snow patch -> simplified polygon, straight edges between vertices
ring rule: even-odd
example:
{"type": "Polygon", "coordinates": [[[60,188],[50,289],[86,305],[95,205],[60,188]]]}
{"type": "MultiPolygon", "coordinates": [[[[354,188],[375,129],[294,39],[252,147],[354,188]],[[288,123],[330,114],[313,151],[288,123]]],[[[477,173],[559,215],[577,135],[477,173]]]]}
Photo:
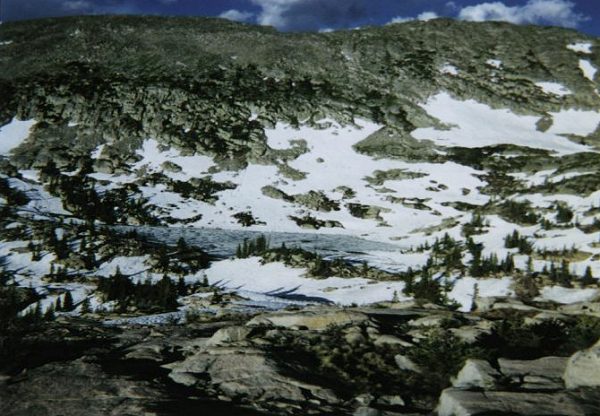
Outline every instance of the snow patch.
{"type": "Polygon", "coordinates": [[[461,101],[452,97],[445,91],[432,97],[422,106],[427,113],[445,123],[453,127],[448,130],[438,130],[432,127],[428,128],[419,128],[412,132],[413,137],[420,140],[429,139],[442,146],[457,146],[473,148],[501,144],[511,144],[554,151],[562,155],[567,154],[589,151],[590,147],[578,144],[558,135],[565,134],[575,134],[585,136],[594,132],[600,120],[600,113],[594,111],[564,110],[558,113],[552,113],[555,122],[548,132],[539,132],[536,127],[539,117],[518,115],[507,109],[493,109],[474,100],[461,101]]]}
{"type": "Polygon", "coordinates": [[[22,121],[14,118],[11,122],[4,126],[0,127],[0,155],[8,155],[13,149],[17,147],[27,139],[30,133],[31,128],[37,123],[33,120],[26,120],[22,121]]]}
{"type": "Polygon", "coordinates": [[[511,277],[506,277],[499,279],[492,278],[486,279],[477,279],[470,277],[466,277],[456,280],[453,288],[448,295],[449,298],[458,302],[461,306],[459,310],[465,312],[470,311],[472,305],[475,288],[477,284],[478,292],[480,297],[493,297],[512,296],[514,293],[510,288],[512,281],[511,277]]]}
{"type": "Polygon", "coordinates": [[[493,59],[488,59],[486,62],[486,64],[497,69],[499,69],[501,68],[503,63],[502,62],[501,60],[493,59]]]}
{"type": "Polygon", "coordinates": [[[567,49],[580,53],[591,54],[592,52],[592,43],[586,42],[580,42],[578,43],[574,43],[567,45],[567,49]]]}
{"type": "Polygon", "coordinates": [[[563,96],[572,94],[572,92],[561,84],[553,82],[538,82],[534,84],[540,88],[545,92],[543,93],[552,94],[558,96],[563,96]]]}
{"type": "Polygon", "coordinates": [[[362,278],[347,278],[331,277],[324,279],[315,279],[304,277],[307,269],[298,269],[290,268],[282,263],[273,263],[261,264],[261,259],[256,257],[245,259],[231,259],[213,263],[210,268],[205,271],[210,284],[230,289],[267,294],[287,292],[291,294],[324,299],[343,305],[349,305],[353,303],[365,304],[392,300],[395,290],[400,300],[408,300],[403,294],[404,282],[379,282],[362,278]]]}
{"type": "Polygon", "coordinates": [[[563,304],[567,304],[591,301],[600,295],[600,290],[590,288],[584,289],[570,288],[566,288],[558,286],[553,286],[551,287],[545,287],[541,289],[541,295],[535,300],[540,300],[551,301],[563,304]]]}
{"type": "Polygon", "coordinates": [[[449,64],[445,64],[440,68],[440,72],[443,74],[453,75],[454,76],[458,75],[459,71],[458,70],[455,66],[449,64]]]}
{"type": "Polygon", "coordinates": [[[142,149],[137,152],[143,159],[134,165],[134,169],[146,168],[150,173],[155,172],[161,172],[172,179],[184,181],[191,179],[193,177],[199,177],[208,173],[208,169],[215,165],[211,157],[198,155],[190,156],[182,156],[178,150],[173,148],[163,151],[160,148],[160,144],[154,139],[149,139],[144,141],[142,149]],[[163,164],[169,162],[182,168],[180,172],[172,172],[164,168],[163,164]]]}
{"type": "Polygon", "coordinates": [[[597,68],[596,68],[587,60],[580,59],[579,62],[579,67],[583,73],[584,76],[591,81],[594,82],[594,79],[597,72],[597,68]]]}

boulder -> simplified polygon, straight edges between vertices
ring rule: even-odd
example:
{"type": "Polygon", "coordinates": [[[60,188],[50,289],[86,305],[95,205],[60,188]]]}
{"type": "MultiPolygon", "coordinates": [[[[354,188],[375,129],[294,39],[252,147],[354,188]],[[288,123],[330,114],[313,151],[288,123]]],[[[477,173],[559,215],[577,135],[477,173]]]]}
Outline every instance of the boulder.
{"type": "Polygon", "coordinates": [[[596,344],[589,349],[577,352],[569,358],[567,363],[563,378],[566,386],[569,390],[581,387],[600,387],[600,339],[596,344]]]}
{"type": "Polygon", "coordinates": [[[497,380],[500,376],[500,373],[495,369],[485,360],[473,359],[468,359],[463,367],[455,378],[452,383],[453,387],[461,389],[470,389],[474,388],[489,389],[494,389],[496,386],[497,380]]]}
{"type": "Polygon", "coordinates": [[[456,328],[449,329],[449,332],[465,343],[472,344],[477,342],[478,338],[483,335],[487,335],[491,334],[493,324],[489,321],[482,321],[474,325],[467,325],[456,328]]]}
{"type": "Polygon", "coordinates": [[[564,389],[562,378],[567,362],[568,358],[564,357],[545,357],[535,360],[512,360],[500,358],[498,361],[500,372],[512,382],[510,383],[520,384],[519,388],[534,390],[554,390],[564,389]]]}
{"type": "Polygon", "coordinates": [[[249,321],[246,325],[251,327],[264,325],[268,326],[290,328],[305,328],[309,330],[321,331],[333,326],[341,326],[356,325],[370,321],[366,314],[341,310],[329,310],[327,311],[313,311],[291,312],[284,312],[258,316],[249,321]]]}
{"type": "Polygon", "coordinates": [[[161,393],[150,382],[139,380],[131,380],[125,377],[112,376],[104,372],[99,364],[88,362],[83,358],[71,361],[50,363],[29,370],[14,378],[0,388],[0,414],[4,416],[49,415],[75,416],[80,415],[100,416],[111,415],[153,415],[147,411],[147,406],[161,399],[161,393]]]}
{"type": "Polygon", "coordinates": [[[401,370],[412,371],[412,372],[421,373],[422,371],[419,366],[406,356],[398,354],[394,358],[397,365],[401,370]]]}
{"type": "Polygon", "coordinates": [[[570,315],[581,315],[581,314],[594,316],[596,317],[600,317],[600,302],[596,301],[594,302],[581,302],[572,304],[562,305],[558,306],[558,311],[570,315]]]}
{"type": "Polygon", "coordinates": [[[431,315],[411,320],[408,323],[409,326],[417,328],[426,327],[440,327],[442,323],[446,322],[450,319],[452,319],[450,315],[441,315],[434,314],[436,315],[431,315]]]}
{"type": "Polygon", "coordinates": [[[600,402],[597,397],[586,398],[564,392],[543,393],[535,392],[467,391],[453,388],[449,388],[442,392],[437,410],[437,416],[509,415],[532,416],[586,416],[600,414],[600,402]]]}
{"type": "Polygon", "coordinates": [[[241,326],[232,326],[219,329],[212,337],[208,339],[206,345],[212,346],[238,342],[243,341],[251,334],[252,328],[241,326]]]}
{"type": "Polygon", "coordinates": [[[406,347],[410,347],[414,345],[413,344],[409,342],[403,340],[395,336],[391,335],[381,335],[375,339],[374,343],[376,346],[393,345],[406,347]]]}
{"type": "Polygon", "coordinates": [[[381,405],[390,406],[405,406],[406,404],[402,397],[398,395],[386,395],[379,397],[377,400],[377,404],[381,405]]]}
{"type": "Polygon", "coordinates": [[[211,392],[216,396],[222,396],[231,400],[262,404],[267,407],[284,403],[305,403],[308,399],[324,404],[334,404],[339,402],[334,393],[328,389],[296,380],[285,376],[279,373],[277,363],[267,356],[263,351],[253,348],[209,347],[189,356],[185,360],[164,366],[171,370],[169,377],[177,383],[211,392]]]}

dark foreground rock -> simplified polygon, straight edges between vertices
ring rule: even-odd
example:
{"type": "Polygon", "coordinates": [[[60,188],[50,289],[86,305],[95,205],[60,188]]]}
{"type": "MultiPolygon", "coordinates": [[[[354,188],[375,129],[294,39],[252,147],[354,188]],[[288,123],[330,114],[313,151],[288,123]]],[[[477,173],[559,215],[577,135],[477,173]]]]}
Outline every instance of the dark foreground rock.
{"type": "Polygon", "coordinates": [[[496,415],[600,415],[599,373],[594,371],[598,346],[591,346],[600,336],[600,324],[591,316],[575,316],[567,323],[524,321],[534,312],[517,310],[465,314],[412,305],[408,308],[347,308],[323,307],[236,316],[221,320],[211,317],[181,325],[107,327],[95,321],[64,317],[23,332],[0,336],[0,414],[4,416],[97,415],[176,415],[199,414],[247,415],[256,414],[293,415],[437,415],[441,416],[496,415]],[[457,329],[488,328],[465,340],[456,335],[457,329]]]}

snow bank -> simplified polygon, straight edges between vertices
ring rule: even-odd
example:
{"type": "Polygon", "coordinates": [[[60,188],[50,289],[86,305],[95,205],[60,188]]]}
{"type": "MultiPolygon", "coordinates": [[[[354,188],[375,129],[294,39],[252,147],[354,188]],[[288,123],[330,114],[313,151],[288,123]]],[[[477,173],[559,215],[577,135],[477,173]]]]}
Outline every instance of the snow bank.
{"type": "Polygon", "coordinates": [[[429,139],[442,146],[458,146],[471,148],[501,144],[511,144],[554,151],[560,154],[569,154],[591,150],[586,146],[575,144],[560,134],[574,134],[586,136],[594,131],[600,121],[600,113],[593,111],[565,110],[558,113],[552,113],[554,124],[548,132],[539,132],[536,127],[539,117],[518,115],[507,109],[493,109],[474,100],[461,101],[452,97],[444,91],[430,98],[422,107],[430,115],[451,126],[449,130],[438,130],[432,127],[428,128],[419,128],[412,132],[413,137],[420,140],[429,139]]]}
{"type": "Polygon", "coordinates": [[[586,42],[577,42],[579,43],[574,43],[567,45],[567,49],[580,53],[591,54],[592,52],[592,43],[586,42]]]}
{"type": "Polygon", "coordinates": [[[30,133],[30,129],[37,123],[33,120],[28,120],[22,121],[15,118],[8,124],[0,127],[0,155],[8,155],[11,151],[13,149],[17,147],[26,140],[30,133]]]}
{"type": "Polygon", "coordinates": [[[538,82],[534,85],[536,85],[542,89],[545,93],[559,96],[563,96],[572,94],[572,92],[561,84],[553,82],[538,82]]]}
{"type": "Polygon", "coordinates": [[[225,288],[243,290],[245,295],[254,292],[261,294],[288,292],[292,294],[321,298],[343,305],[348,305],[353,303],[364,304],[382,301],[391,301],[396,290],[400,300],[406,300],[402,293],[404,282],[378,282],[362,278],[346,278],[332,277],[325,279],[315,279],[303,277],[307,270],[290,268],[281,263],[273,263],[261,264],[260,258],[254,257],[246,259],[232,259],[213,263],[210,268],[205,271],[210,284],[215,284],[225,288]]]}

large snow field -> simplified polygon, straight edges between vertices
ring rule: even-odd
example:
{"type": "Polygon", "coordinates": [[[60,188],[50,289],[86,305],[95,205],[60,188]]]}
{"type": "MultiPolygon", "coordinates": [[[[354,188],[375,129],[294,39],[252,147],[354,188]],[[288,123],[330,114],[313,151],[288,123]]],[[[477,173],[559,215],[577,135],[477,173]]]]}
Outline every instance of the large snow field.
{"type": "Polygon", "coordinates": [[[295,294],[326,299],[341,305],[348,305],[353,303],[364,304],[382,301],[391,301],[396,290],[400,300],[407,299],[403,294],[404,282],[378,282],[362,278],[346,278],[332,277],[324,279],[315,279],[304,277],[307,269],[291,268],[286,266],[282,263],[273,263],[261,264],[261,259],[257,257],[245,259],[232,259],[213,263],[210,268],[205,271],[210,284],[216,284],[227,289],[242,290],[264,294],[289,291],[295,294]]]}
{"type": "MultiPolygon", "coordinates": [[[[447,201],[460,201],[484,204],[489,198],[480,194],[476,188],[485,184],[474,176],[482,172],[457,164],[408,163],[389,159],[378,159],[357,153],[352,147],[382,127],[365,120],[356,120],[356,126],[342,127],[331,121],[325,120],[330,126],[320,129],[305,127],[296,130],[285,124],[279,122],[274,129],[268,129],[266,133],[269,145],[277,149],[292,148],[294,140],[304,140],[309,151],[288,163],[289,167],[306,174],[305,179],[293,180],[284,177],[276,166],[251,165],[239,172],[225,171],[212,175],[214,181],[236,183],[236,189],[218,192],[219,201],[214,205],[200,203],[194,211],[203,214],[203,219],[194,225],[216,227],[228,229],[240,227],[231,215],[238,212],[249,211],[259,220],[267,223],[249,228],[254,230],[287,231],[299,231],[298,227],[289,217],[310,214],[320,219],[340,222],[344,228],[318,229],[319,233],[343,234],[356,235],[379,241],[386,241],[440,221],[443,217],[461,215],[458,211],[440,204],[447,201]],[[313,191],[320,191],[329,198],[340,202],[340,211],[316,212],[299,205],[264,196],[261,188],[271,185],[290,195],[303,194],[313,191]],[[380,187],[368,185],[366,178],[374,175],[375,171],[386,171],[398,169],[425,174],[423,178],[408,180],[388,180],[380,187]],[[357,203],[384,208],[380,214],[381,220],[355,218],[345,207],[345,203],[357,203]],[[431,211],[416,210],[390,201],[389,196],[409,199],[420,198],[425,200],[431,211]],[[355,196],[342,201],[343,194],[339,191],[339,187],[347,187],[355,191],[355,196]],[[472,192],[467,197],[463,193],[463,188],[467,188],[472,192]],[[445,187],[435,189],[439,184],[445,187]]],[[[166,201],[160,206],[167,207],[166,201]]],[[[190,202],[190,211],[194,203],[190,202]]],[[[171,203],[177,199],[173,196],[171,203]]]]}
{"type": "MultiPolygon", "coordinates": [[[[72,214],[64,209],[60,198],[52,196],[50,193],[45,190],[43,186],[32,182],[31,180],[27,181],[14,178],[10,178],[9,181],[11,188],[24,192],[29,199],[29,202],[20,209],[26,213],[41,216],[43,217],[46,214],[52,214],[69,216],[72,214]]],[[[25,175],[23,176],[29,175],[33,178],[35,171],[24,171],[25,175]]]]}
{"type": "Polygon", "coordinates": [[[155,139],[146,139],[137,154],[143,158],[132,167],[135,171],[144,168],[149,173],[161,172],[175,180],[187,181],[191,178],[203,176],[208,173],[208,169],[215,165],[211,157],[199,155],[189,156],[182,156],[177,149],[171,148],[165,150],[161,150],[160,145],[155,139]],[[166,162],[173,163],[181,168],[181,172],[172,172],[162,166],[166,162]]]}
{"type": "Polygon", "coordinates": [[[573,134],[585,136],[594,132],[600,121],[600,113],[593,111],[587,111],[570,109],[555,113],[551,113],[554,122],[551,128],[546,132],[541,132],[536,129],[536,124],[540,118],[535,116],[518,115],[507,109],[493,109],[474,100],[461,101],[444,92],[430,98],[422,106],[427,113],[450,126],[450,130],[438,130],[432,127],[417,129],[412,133],[413,137],[422,140],[426,139],[433,140],[437,145],[446,146],[458,146],[471,148],[501,144],[510,144],[553,151],[559,154],[567,154],[590,151],[589,147],[577,144],[559,135],[564,134],[573,134]]]}

